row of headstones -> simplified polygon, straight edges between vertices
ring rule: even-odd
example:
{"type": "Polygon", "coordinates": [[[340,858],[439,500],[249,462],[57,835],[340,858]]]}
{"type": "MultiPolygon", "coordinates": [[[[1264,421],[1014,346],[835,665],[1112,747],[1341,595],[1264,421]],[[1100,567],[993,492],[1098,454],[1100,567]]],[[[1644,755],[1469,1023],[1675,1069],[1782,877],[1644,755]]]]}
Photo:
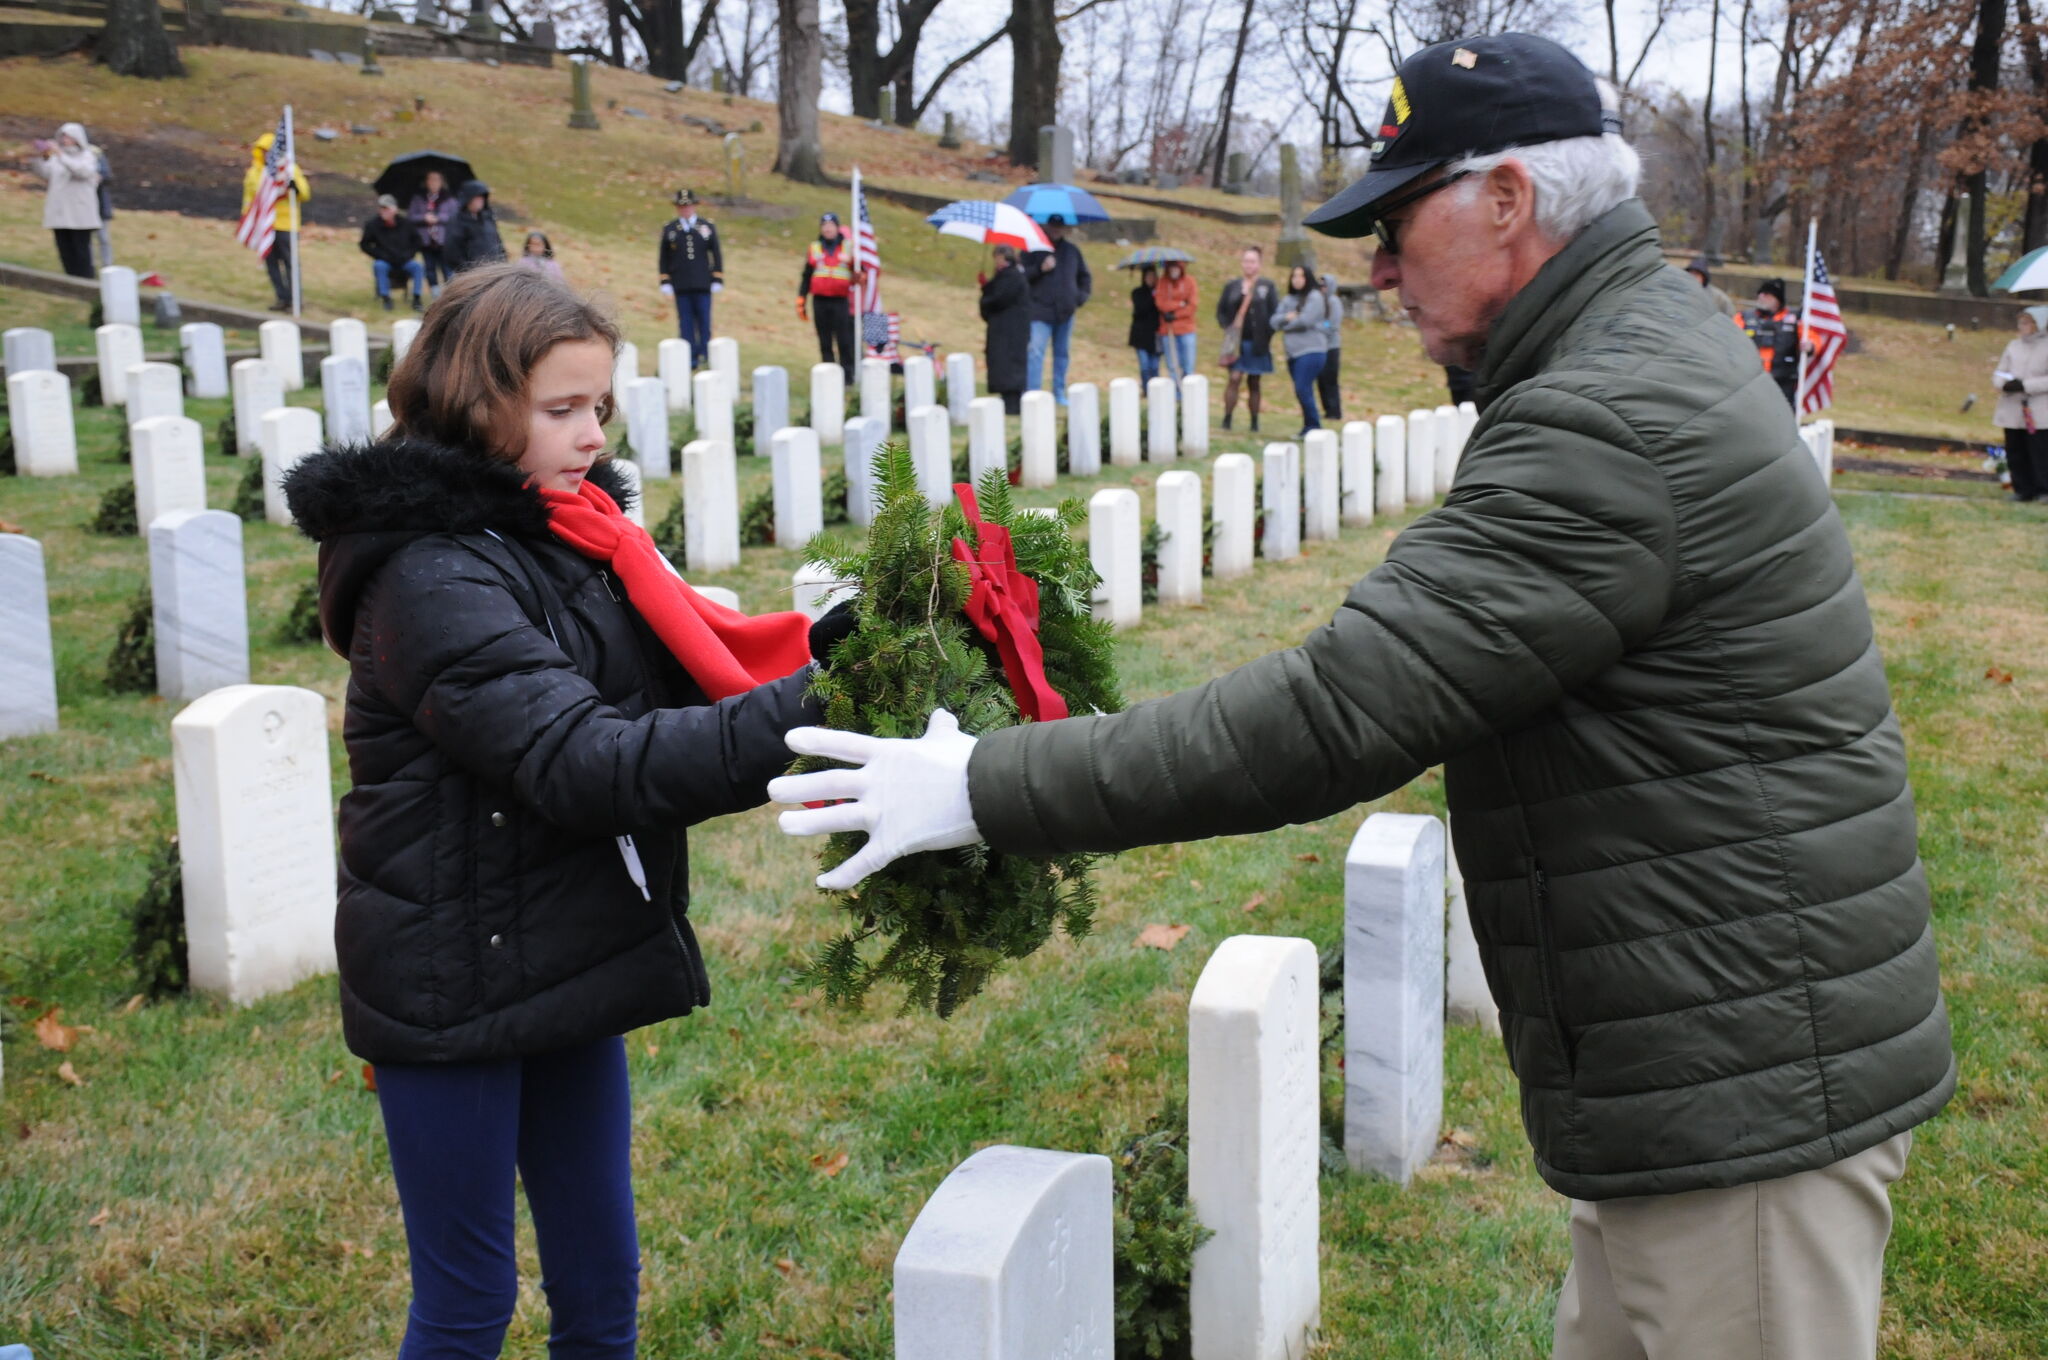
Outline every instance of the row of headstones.
{"type": "Polygon", "coordinates": [[[1831,485],[1834,468],[1834,450],[1835,424],[1830,418],[1800,424],[1799,432],[1802,443],[1813,458],[1816,466],[1824,482],[1831,485]]]}
{"type": "MultiPolygon", "coordinates": [[[[1192,1353],[1196,1360],[1292,1360],[1307,1353],[1318,1328],[1320,997],[1318,955],[1308,940],[1240,935],[1224,941],[1209,959],[1190,999],[1188,1036],[1188,1196],[1197,1219],[1213,1234],[1194,1254],[1191,1285],[1192,1353]]],[[[1112,1172],[1107,1157],[999,1145],[977,1152],[946,1178],[919,1213],[894,1261],[895,1335],[899,1360],[1021,1360],[1048,1355],[1109,1355],[1113,1349],[1112,1172]]],[[[1446,844],[1443,824],[1434,817],[1380,813],[1365,818],[1346,855],[1344,951],[1345,1155],[1353,1170],[1375,1172],[1405,1185],[1436,1150],[1442,1117],[1446,931],[1446,844]]]]}

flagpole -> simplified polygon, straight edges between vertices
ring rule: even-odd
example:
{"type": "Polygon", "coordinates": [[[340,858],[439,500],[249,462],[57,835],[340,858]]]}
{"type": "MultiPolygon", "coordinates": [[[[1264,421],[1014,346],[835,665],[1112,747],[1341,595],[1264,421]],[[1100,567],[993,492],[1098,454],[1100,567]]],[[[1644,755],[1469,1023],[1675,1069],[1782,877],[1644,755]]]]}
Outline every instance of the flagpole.
{"type": "Polygon", "coordinates": [[[284,108],[286,190],[292,211],[293,225],[290,259],[292,313],[295,319],[300,317],[302,308],[300,262],[303,228],[296,189],[297,170],[296,166],[292,105],[286,104],[284,108]]]}
{"type": "Polygon", "coordinates": [[[1802,284],[1800,323],[1796,331],[1798,350],[1798,376],[1793,399],[1795,423],[1804,422],[1803,399],[1807,367],[1806,316],[1812,289],[1813,263],[1817,241],[1817,217],[1810,218],[1802,284]]]}

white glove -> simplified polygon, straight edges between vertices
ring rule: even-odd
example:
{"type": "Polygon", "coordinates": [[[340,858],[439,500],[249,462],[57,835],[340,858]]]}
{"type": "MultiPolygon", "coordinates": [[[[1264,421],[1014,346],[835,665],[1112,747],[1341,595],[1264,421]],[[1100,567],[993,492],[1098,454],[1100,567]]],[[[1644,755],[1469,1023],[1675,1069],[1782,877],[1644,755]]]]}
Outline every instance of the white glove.
{"type": "Polygon", "coordinates": [[[673,298],[674,294],[673,285],[665,280],[660,286],[660,291],[664,297],[673,298]]]}
{"type": "Polygon", "coordinates": [[[778,823],[787,835],[812,835],[865,830],[867,843],[843,864],[816,879],[820,888],[844,892],[903,855],[970,845],[981,839],[969,802],[967,767],[977,739],[962,733],[953,714],[941,708],[931,715],[925,735],[915,739],[888,739],[817,727],[796,728],[785,734],[788,747],[799,754],[857,763],[861,767],[778,777],[767,786],[770,800],[796,804],[846,799],[854,800],[783,812],[778,823]]]}
{"type": "Polygon", "coordinates": [[[723,292],[723,284],[719,282],[713,282],[710,287],[710,293],[715,295],[723,292]]]}

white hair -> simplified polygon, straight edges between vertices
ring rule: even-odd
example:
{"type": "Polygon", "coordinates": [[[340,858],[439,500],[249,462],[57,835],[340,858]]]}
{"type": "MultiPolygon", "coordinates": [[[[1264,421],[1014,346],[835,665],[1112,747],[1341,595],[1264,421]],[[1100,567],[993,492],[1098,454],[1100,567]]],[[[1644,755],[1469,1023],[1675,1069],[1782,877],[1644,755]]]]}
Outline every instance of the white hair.
{"type": "Polygon", "coordinates": [[[1468,194],[1477,192],[1478,178],[1511,160],[1522,164],[1535,188],[1535,223],[1548,237],[1567,242],[1598,218],[1635,195],[1642,165],[1636,152],[1620,134],[1608,134],[1571,138],[1463,157],[1449,164],[1448,172],[1473,176],[1468,194]]]}

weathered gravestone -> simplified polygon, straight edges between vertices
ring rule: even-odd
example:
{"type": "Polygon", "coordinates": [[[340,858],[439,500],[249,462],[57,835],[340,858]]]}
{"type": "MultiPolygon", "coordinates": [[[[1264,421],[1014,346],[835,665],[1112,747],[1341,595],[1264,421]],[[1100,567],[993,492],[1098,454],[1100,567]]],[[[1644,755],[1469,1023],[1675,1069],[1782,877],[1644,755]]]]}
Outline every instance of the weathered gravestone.
{"type": "Polygon", "coordinates": [[[0,647],[0,739],[57,731],[58,711],[46,571],[41,543],[21,534],[0,533],[0,637],[6,640],[0,647]]]}
{"type": "Polygon", "coordinates": [[[1253,569],[1257,519],[1254,466],[1249,456],[1241,453],[1219,455],[1214,468],[1214,540],[1212,552],[1212,574],[1219,581],[1246,574],[1253,569]]]}
{"type": "Polygon", "coordinates": [[[174,775],[190,973],[192,985],[242,1006],[335,968],[334,924],[336,880],[325,698],[298,687],[234,684],[194,701],[172,721],[174,775]]]}
{"type": "Polygon", "coordinates": [[[759,366],[752,371],[753,449],[757,455],[768,455],[774,436],[790,425],[787,369],[777,366],[759,366]]]}
{"type": "Polygon", "coordinates": [[[1339,537],[1341,503],[1338,437],[1335,431],[1325,428],[1308,431],[1301,445],[1304,517],[1303,535],[1306,540],[1333,540],[1339,537]]]}
{"type": "Polygon", "coordinates": [[[220,399],[230,396],[229,378],[225,355],[224,332],[218,324],[209,322],[186,323],[179,328],[181,354],[188,377],[189,394],[196,399],[220,399]]]}
{"type": "Polygon", "coordinates": [[[1067,431],[1069,472],[1071,476],[1087,478],[1099,475],[1102,466],[1101,427],[1099,390],[1093,382],[1071,383],[1068,388],[1067,431]]]}
{"type": "Polygon", "coordinates": [[[921,1209],[896,1256],[893,1285],[896,1360],[1109,1360],[1115,1350],[1112,1167],[1104,1157],[1000,1145],[982,1148],[953,1171],[921,1209]]]}
{"type": "Polygon", "coordinates": [[[9,416],[17,469],[22,476],[60,476],[78,472],[77,447],[69,378],[57,369],[46,369],[11,373],[7,380],[9,416]]]}
{"type": "Polygon", "coordinates": [[[1227,155],[1224,193],[1241,196],[1248,191],[1249,164],[1247,153],[1240,151],[1233,151],[1227,155]]]}
{"type": "Polygon", "coordinates": [[[937,403],[935,370],[931,358],[922,354],[907,354],[901,362],[905,410],[937,403]]]}
{"type": "Polygon", "coordinates": [[[230,377],[235,423],[236,449],[221,452],[247,456],[260,450],[260,420],[266,413],[284,406],[284,388],[282,379],[275,367],[261,358],[238,360],[232,367],[230,377]]]}
{"type": "MultiPolygon", "coordinates": [[[[859,381],[860,415],[880,421],[885,439],[893,432],[893,395],[890,363],[886,359],[864,358],[860,362],[859,381]]],[[[961,423],[965,423],[963,410],[961,423]]]]}
{"type": "Polygon", "coordinates": [[[1210,449],[1209,400],[1209,378],[1200,374],[1188,374],[1180,380],[1179,389],[1181,416],[1181,450],[1186,457],[1198,459],[1207,458],[1210,449]]]}
{"type": "Polygon", "coordinates": [[[1345,1156],[1354,1170],[1375,1172],[1403,1184],[1434,1155],[1442,1113],[1445,940],[1445,867],[1443,826],[1434,817],[1378,812],[1368,817],[1352,840],[1345,863],[1344,992],[1345,1007],[1345,1156]]]}
{"type": "MultiPolygon", "coordinates": [[[[683,445],[682,466],[687,569],[692,573],[711,573],[730,569],[740,562],[740,543],[736,458],[729,443],[703,438],[683,445]]],[[[698,375],[716,389],[718,380],[715,374],[698,375]]],[[[702,385],[695,392],[701,408],[706,393],[702,385]]]]}
{"type": "Polygon", "coordinates": [[[628,381],[623,391],[623,405],[627,428],[627,440],[633,459],[646,478],[667,479],[672,475],[666,383],[658,378],[637,377],[628,381]]]}
{"type": "Polygon", "coordinates": [[[271,365],[280,377],[286,392],[303,390],[305,379],[301,331],[296,323],[283,320],[269,320],[259,326],[259,356],[271,365]]]}
{"type": "Polygon", "coordinates": [[[1265,446],[1263,457],[1263,490],[1262,507],[1265,513],[1262,555],[1269,561],[1289,560],[1300,556],[1301,530],[1301,467],[1299,447],[1291,443],[1273,442],[1265,446]]]}
{"type": "Polygon", "coordinates": [[[133,476],[137,524],[142,535],[149,535],[153,520],[173,511],[206,510],[206,491],[201,428],[197,421],[181,416],[158,416],[136,422],[131,428],[133,476]]]}
{"type": "Polygon", "coordinates": [[[600,124],[592,106],[589,67],[587,59],[572,58],[570,65],[572,77],[572,109],[568,119],[568,128],[580,130],[599,130],[600,124]]]}
{"type": "Polygon", "coordinates": [[[1038,167],[1041,182],[1072,185],[1074,181],[1075,138],[1072,129],[1061,125],[1046,125],[1038,128],[1038,167]]]}
{"type": "Polygon", "coordinates": [[[778,547],[799,548],[823,529],[820,454],[816,433],[807,427],[791,427],[776,431],[771,440],[774,541],[778,547]]]}
{"type": "Polygon", "coordinates": [[[320,371],[323,410],[327,436],[337,444],[366,442],[373,437],[370,379],[366,361],[354,355],[331,355],[321,360],[320,371]]]}
{"type": "Polygon", "coordinates": [[[263,415],[258,422],[258,440],[261,452],[265,520],[275,525],[290,526],[294,521],[283,493],[283,478],[297,462],[320,448],[322,441],[322,423],[318,412],[303,407],[280,407],[263,415]]]}
{"type": "Polygon", "coordinates": [[[847,512],[849,521],[855,526],[867,527],[873,519],[873,458],[885,439],[885,423],[868,416],[860,416],[845,421],[843,448],[844,469],[847,487],[847,512]]]}
{"type": "Polygon", "coordinates": [[[657,374],[664,384],[668,409],[674,414],[691,410],[692,384],[692,356],[689,341],[677,337],[669,337],[660,341],[657,347],[657,374]]]}
{"type": "Polygon", "coordinates": [[[906,420],[909,448],[920,492],[932,505],[941,506],[953,503],[951,426],[943,407],[926,406],[908,410],[906,420]]]}
{"type": "Polygon", "coordinates": [[[329,357],[351,357],[361,360],[367,366],[369,360],[366,324],[358,318],[344,317],[331,322],[329,328],[329,357]]]}
{"type": "Polygon", "coordinates": [[[95,334],[97,366],[101,406],[124,407],[127,397],[127,369],[146,361],[139,328],[126,324],[106,324],[97,328],[95,334]]]}
{"type": "Polygon", "coordinates": [[[840,445],[844,440],[845,412],[845,372],[838,363],[823,362],[813,365],[810,374],[810,427],[817,435],[822,446],[840,445]]]}
{"type": "Polygon", "coordinates": [[[1156,486],[1156,517],[1163,536],[1158,552],[1157,600],[1160,605],[1191,605],[1201,603],[1203,555],[1202,479],[1192,470],[1174,470],[1160,474],[1156,486]]]}
{"type": "Polygon", "coordinates": [[[1343,425],[1340,435],[1341,522],[1347,527],[1362,527],[1371,525],[1374,513],[1373,426],[1365,421],[1350,421],[1343,425]]]}
{"type": "Polygon", "coordinates": [[[1052,487],[1057,479],[1057,409],[1053,394],[1045,391],[1030,391],[1022,394],[1020,401],[1020,426],[1021,448],[1019,485],[1026,488],[1042,489],[1052,487]]]}
{"type": "Polygon", "coordinates": [[[1152,378],[1146,383],[1147,457],[1152,463],[1174,462],[1177,450],[1176,384],[1173,379],[1162,376],[1152,378]]]}
{"type": "Polygon", "coordinates": [[[1114,466],[1136,466],[1141,462],[1139,384],[1134,378],[1116,378],[1109,383],[1109,424],[1110,438],[1109,459],[1114,466]]]}
{"type": "Polygon", "coordinates": [[[176,365],[158,362],[144,362],[130,366],[123,377],[127,388],[124,402],[125,418],[131,426],[141,420],[162,416],[180,416],[184,414],[181,375],[176,365]]]}
{"type": "Polygon", "coordinates": [[[1195,1254],[1190,1288],[1193,1360],[1296,1360],[1307,1355],[1319,1325],[1319,997],[1317,952],[1306,939],[1238,935],[1219,944],[1196,984],[1188,1009],[1189,1202],[1200,1222],[1214,1234],[1195,1254]]]}
{"type": "Polygon", "coordinates": [[[1381,514],[1399,514],[1406,506],[1406,425],[1400,416],[1377,417],[1374,450],[1375,509],[1381,514]]]}
{"type": "Polygon", "coordinates": [[[149,538],[150,579],[158,693],[167,699],[189,701],[225,686],[246,684],[250,680],[241,519],[226,511],[172,511],[155,519],[149,538]]]}
{"type": "Polygon", "coordinates": [[[959,149],[961,145],[956,129],[955,116],[951,111],[943,113],[942,130],[937,144],[940,149],[959,149]]]}
{"type": "Polygon", "coordinates": [[[1316,270],[1315,254],[1303,225],[1303,187],[1297,147],[1290,143],[1280,145],[1279,166],[1279,195],[1281,203],[1281,224],[1275,259],[1276,266],[1283,277],[1297,264],[1307,267],[1313,277],[1316,270]]]}
{"type": "Polygon", "coordinates": [[[1418,409],[1410,412],[1407,422],[1405,489],[1408,506],[1428,505],[1435,497],[1437,426],[1434,410],[1418,409]]]}
{"type": "Polygon", "coordinates": [[[137,275],[131,267],[109,265],[97,271],[103,321],[108,324],[119,324],[139,327],[141,319],[137,275]]]}
{"type": "Polygon", "coordinates": [[[1095,492],[1089,502],[1089,545],[1091,562],[1101,580],[1094,595],[1094,616],[1108,620],[1118,630],[1140,623],[1142,607],[1142,531],[1137,493],[1127,488],[1108,488],[1095,492]]]}
{"type": "Polygon", "coordinates": [[[945,361],[946,403],[951,423],[957,426],[965,426],[968,420],[969,405],[976,395],[976,370],[973,353],[965,351],[953,351],[948,354],[945,361]]]}
{"type": "Polygon", "coordinates": [[[968,423],[968,464],[970,484],[978,488],[985,475],[992,471],[1007,471],[1006,422],[1003,400],[999,397],[977,397],[971,404],[968,423]]]}
{"type": "Polygon", "coordinates": [[[736,404],[740,394],[740,366],[739,345],[735,338],[727,336],[716,336],[707,341],[707,362],[710,370],[720,376],[728,403],[736,404]]]}
{"type": "Polygon", "coordinates": [[[14,327],[4,331],[4,356],[6,376],[11,377],[20,373],[55,370],[54,336],[48,330],[30,327],[14,327]]]}

